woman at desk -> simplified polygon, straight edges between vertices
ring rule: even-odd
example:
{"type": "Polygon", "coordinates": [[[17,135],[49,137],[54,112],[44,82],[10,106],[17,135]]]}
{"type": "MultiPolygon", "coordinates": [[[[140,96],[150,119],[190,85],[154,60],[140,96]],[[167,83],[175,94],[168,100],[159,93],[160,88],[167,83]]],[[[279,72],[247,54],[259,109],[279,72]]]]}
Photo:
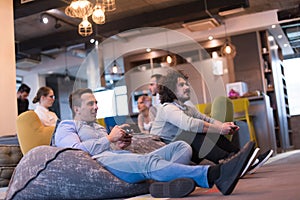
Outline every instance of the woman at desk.
{"type": "Polygon", "coordinates": [[[148,134],[150,133],[151,125],[152,127],[152,122],[149,115],[149,109],[152,105],[152,102],[151,97],[143,95],[139,97],[137,102],[138,106],[139,113],[138,118],[138,126],[140,130],[141,133],[148,134]]]}

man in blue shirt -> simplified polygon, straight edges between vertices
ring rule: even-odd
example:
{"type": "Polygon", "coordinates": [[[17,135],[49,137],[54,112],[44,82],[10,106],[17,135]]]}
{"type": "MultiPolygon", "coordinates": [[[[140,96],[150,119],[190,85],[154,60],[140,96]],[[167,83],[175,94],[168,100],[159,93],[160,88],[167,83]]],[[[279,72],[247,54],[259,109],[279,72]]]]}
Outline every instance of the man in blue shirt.
{"type": "Polygon", "coordinates": [[[131,153],[127,151],[123,150],[131,144],[131,135],[126,134],[123,126],[115,126],[108,135],[106,129],[95,122],[98,108],[95,97],[90,89],[78,89],[70,95],[69,101],[72,111],[74,120],[64,120],[59,124],[55,133],[55,145],[59,147],[69,147],[83,150],[88,153],[94,158],[105,168],[117,177],[129,183],[136,183],[147,180],[153,180],[157,181],[150,185],[150,192],[153,197],[175,197],[180,198],[188,195],[198,186],[206,188],[210,188],[215,184],[221,192],[225,195],[231,194],[237,183],[241,174],[252,154],[254,149],[254,143],[249,142],[243,150],[235,157],[226,163],[213,166],[203,165],[191,166],[189,165],[192,153],[191,147],[186,143],[182,141],[174,142],[152,152],[144,155],[131,153]]]}

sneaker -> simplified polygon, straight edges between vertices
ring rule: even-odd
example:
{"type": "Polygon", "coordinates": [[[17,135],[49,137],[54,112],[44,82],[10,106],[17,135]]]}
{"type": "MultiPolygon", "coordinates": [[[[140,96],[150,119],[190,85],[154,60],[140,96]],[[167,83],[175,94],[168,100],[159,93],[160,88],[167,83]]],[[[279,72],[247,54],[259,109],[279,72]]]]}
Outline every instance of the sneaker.
{"type": "Polygon", "coordinates": [[[195,190],[196,185],[194,181],[194,180],[187,178],[179,178],[168,182],[155,182],[150,185],[150,193],[153,197],[158,198],[181,198],[187,196],[195,190]]]}
{"type": "Polygon", "coordinates": [[[248,174],[252,174],[256,172],[258,168],[259,168],[264,165],[265,162],[272,156],[273,152],[273,150],[268,150],[268,151],[263,154],[262,154],[259,156],[258,156],[257,160],[259,161],[255,162],[252,166],[251,165],[248,171],[248,174]]]}
{"type": "Polygon", "coordinates": [[[253,154],[255,149],[254,150],[255,143],[251,141],[249,141],[244,147],[244,148],[239,151],[234,158],[223,164],[221,164],[220,171],[220,176],[215,182],[217,188],[221,191],[223,195],[227,195],[231,194],[235,187],[242,173],[253,154]]]}
{"type": "Polygon", "coordinates": [[[243,177],[255,161],[258,153],[260,149],[258,148],[256,148],[250,158],[242,173],[240,177],[243,177]]]}

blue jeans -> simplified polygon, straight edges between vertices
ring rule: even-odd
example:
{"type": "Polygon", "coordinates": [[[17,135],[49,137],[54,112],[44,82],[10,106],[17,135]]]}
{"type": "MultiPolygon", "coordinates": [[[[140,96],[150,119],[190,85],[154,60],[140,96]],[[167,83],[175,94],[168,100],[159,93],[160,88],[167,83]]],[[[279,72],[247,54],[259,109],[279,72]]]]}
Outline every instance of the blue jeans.
{"type": "Polygon", "coordinates": [[[107,151],[100,154],[101,156],[97,158],[97,161],[118,178],[130,183],[135,183],[151,179],[157,181],[169,181],[178,178],[190,178],[194,180],[199,187],[209,188],[207,177],[207,174],[209,166],[205,165],[190,166],[189,165],[192,154],[192,149],[188,144],[182,141],[176,141],[145,155],[130,153],[127,151],[107,151]]]}

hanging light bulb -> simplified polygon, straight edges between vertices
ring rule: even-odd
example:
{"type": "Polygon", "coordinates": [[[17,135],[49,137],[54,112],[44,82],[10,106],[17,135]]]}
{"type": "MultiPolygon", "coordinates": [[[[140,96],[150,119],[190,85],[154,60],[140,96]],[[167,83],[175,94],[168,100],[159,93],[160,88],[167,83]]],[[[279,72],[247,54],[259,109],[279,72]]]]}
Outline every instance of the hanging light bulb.
{"type": "Polygon", "coordinates": [[[102,2],[103,4],[103,8],[104,6],[105,10],[109,12],[109,11],[113,11],[117,9],[116,8],[115,0],[103,0],[102,2]]]}
{"type": "Polygon", "coordinates": [[[172,58],[169,54],[166,58],[166,62],[169,64],[173,63],[172,62],[172,58]]]}
{"type": "Polygon", "coordinates": [[[225,34],[226,40],[224,44],[221,48],[221,55],[223,56],[227,56],[233,58],[235,57],[236,53],[236,49],[235,47],[228,38],[227,33],[226,24],[224,23],[225,34]]]}
{"type": "Polygon", "coordinates": [[[65,10],[65,14],[71,17],[84,19],[79,26],[78,29],[79,34],[83,36],[87,36],[91,34],[92,34],[92,30],[91,26],[93,26],[85,19],[83,18],[87,18],[92,15],[92,20],[97,24],[104,24],[105,22],[105,11],[112,11],[116,10],[116,5],[115,0],[103,0],[99,1],[102,3],[97,2],[100,0],[92,0],[94,1],[86,0],[72,0],[69,6],[67,6],[65,10]],[[90,24],[90,25],[86,26],[85,27],[83,23],[90,24]],[[95,5],[94,7],[94,3],[95,1],[95,5]]]}
{"type": "Polygon", "coordinates": [[[65,71],[65,75],[64,80],[66,82],[70,82],[70,78],[68,69],[66,67],[65,71]]]}
{"type": "Polygon", "coordinates": [[[236,54],[236,49],[234,45],[228,40],[227,41],[227,38],[225,43],[221,48],[221,52],[222,56],[228,56],[232,58],[234,58],[236,54]]]}
{"type": "Polygon", "coordinates": [[[83,18],[85,16],[90,16],[92,14],[93,10],[93,5],[90,1],[86,0],[73,0],[71,3],[65,10],[66,15],[71,16],[69,17],[83,18]]]}
{"type": "Polygon", "coordinates": [[[82,22],[79,24],[78,29],[78,33],[83,36],[88,36],[92,34],[93,32],[91,23],[88,21],[87,16],[84,16],[82,22]]]}
{"type": "Polygon", "coordinates": [[[118,72],[118,67],[116,63],[114,63],[114,66],[112,68],[112,72],[115,74],[119,73],[118,72]]]}
{"type": "Polygon", "coordinates": [[[105,22],[105,11],[101,5],[101,4],[97,2],[93,10],[92,19],[96,24],[104,24],[105,22]]]}

